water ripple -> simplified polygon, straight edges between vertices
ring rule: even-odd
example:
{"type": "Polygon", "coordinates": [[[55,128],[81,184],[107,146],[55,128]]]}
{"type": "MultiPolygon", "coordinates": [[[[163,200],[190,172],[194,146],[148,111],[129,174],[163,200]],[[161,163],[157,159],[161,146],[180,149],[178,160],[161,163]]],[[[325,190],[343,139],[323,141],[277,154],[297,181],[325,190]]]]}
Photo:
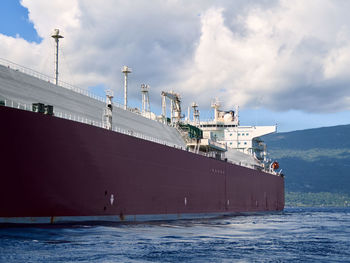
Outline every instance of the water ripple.
{"type": "Polygon", "coordinates": [[[350,208],[335,209],[327,208],[288,208],[284,213],[272,215],[227,217],[210,220],[187,220],[183,221],[131,224],[116,224],[101,226],[73,226],[36,228],[32,227],[24,228],[0,228],[0,262],[151,262],[298,262],[345,262],[350,260],[350,208]]]}

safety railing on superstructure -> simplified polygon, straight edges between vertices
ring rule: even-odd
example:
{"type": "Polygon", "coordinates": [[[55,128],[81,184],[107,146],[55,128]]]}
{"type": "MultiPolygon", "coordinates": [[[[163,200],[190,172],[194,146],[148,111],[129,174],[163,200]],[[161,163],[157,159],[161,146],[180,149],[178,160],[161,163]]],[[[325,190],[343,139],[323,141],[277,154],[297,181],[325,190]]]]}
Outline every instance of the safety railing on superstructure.
{"type": "MultiPolygon", "coordinates": [[[[24,66],[17,64],[6,59],[0,58],[0,64],[4,66],[20,72],[47,82],[54,84],[56,78],[52,77],[51,77],[39,72],[24,66]]],[[[77,87],[63,81],[58,81],[58,85],[61,87],[68,89],[75,92],[89,97],[96,100],[103,102],[105,102],[105,98],[98,96],[87,90],[80,88],[77,87]]]]}
{"type": "MultiPolygon", "coordinates": [[[[98,127],[102,127],[102,123],[100,122],[95,121],[91,119],[77,115],[64,112],[62,112],[54,110],[54,116],[56,117],[65,119],[79,122],[92,125],[98,127]]],[[[3,100],[5,106],[9,107],[28,111],[32,111],[32,105],[11,100],[7,99],[3,100]]]]}

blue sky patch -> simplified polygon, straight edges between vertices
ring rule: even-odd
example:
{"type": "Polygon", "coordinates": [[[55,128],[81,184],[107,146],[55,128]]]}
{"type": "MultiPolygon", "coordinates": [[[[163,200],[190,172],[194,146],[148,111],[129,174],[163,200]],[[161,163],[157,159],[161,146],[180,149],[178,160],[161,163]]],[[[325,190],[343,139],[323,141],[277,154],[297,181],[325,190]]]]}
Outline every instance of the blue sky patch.
{"type": "Polygon", "coordinates": [[[40,43],[42,39],[37,33],[35,29],[33,24],[29,21],[28,14],[28,10],[21,5],[19,0],[1,0],[0,7],[0,33],[9,36],[14,37],[18,36],[30,42],[40,43]]]}
{"type": "Polygon", "coordinates": [[[92,91],[92,93],[101,97],[104,98],[106,97],[106,92],[104,91],[108,88],[103,84],[99,84],[95,86],[91,86],[88,88],[91,93],[92,91]]]}

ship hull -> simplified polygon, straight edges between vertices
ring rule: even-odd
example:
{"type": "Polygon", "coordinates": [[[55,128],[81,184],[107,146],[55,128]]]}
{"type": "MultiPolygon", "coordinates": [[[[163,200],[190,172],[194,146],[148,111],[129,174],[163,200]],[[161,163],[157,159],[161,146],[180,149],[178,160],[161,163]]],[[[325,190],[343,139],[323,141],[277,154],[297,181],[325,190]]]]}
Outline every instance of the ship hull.
{"type": "Polygon", "coordinates": [[[165,220],[187,218],[200,218],[241,213],[273,212],[282,211],[284,207],[284,178],[270,174],[192,153],[183,150],[85,124],[37,113],[0,106],[0,118],[3,124],[0,129],[0,133],[2,141],[0,155],[1,164],[0,205],[0,223],[61,223],[87,221],[134,221],[165,220]]]}

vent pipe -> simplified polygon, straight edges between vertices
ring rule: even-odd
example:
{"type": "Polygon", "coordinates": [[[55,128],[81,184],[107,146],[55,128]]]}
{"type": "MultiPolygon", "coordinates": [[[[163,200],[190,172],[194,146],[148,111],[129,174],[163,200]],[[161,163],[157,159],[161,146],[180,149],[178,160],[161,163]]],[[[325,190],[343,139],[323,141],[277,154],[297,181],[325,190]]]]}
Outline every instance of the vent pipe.
{"type": "Polygon", "coordinates": [[[122,72],[124,75],[124,109],[127,110],[127,83],[128,73],[132,73],[131,68],[127,67],[129,66],[125,66],[122,68],[122,72]]]}

